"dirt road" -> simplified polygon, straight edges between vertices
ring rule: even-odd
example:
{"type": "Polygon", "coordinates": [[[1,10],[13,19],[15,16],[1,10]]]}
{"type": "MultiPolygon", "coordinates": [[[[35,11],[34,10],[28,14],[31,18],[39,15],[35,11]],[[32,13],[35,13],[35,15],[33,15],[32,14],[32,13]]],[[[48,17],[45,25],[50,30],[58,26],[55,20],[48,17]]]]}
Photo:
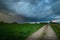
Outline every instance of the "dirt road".
{"type": "Polygon", "coordinates": [[[41,28],[36,32],[29,36],[26,40],[58,40],[58,39],[55,33],[51,27],[50,25],[46,25],[41,28]]]}
{"type": "Polygon", "coordinates": [[[54,31],[53,30],[49,24],[45,32],[45,34],[42,38],[41,40],[58,40],[58,38],[54,31]]]}

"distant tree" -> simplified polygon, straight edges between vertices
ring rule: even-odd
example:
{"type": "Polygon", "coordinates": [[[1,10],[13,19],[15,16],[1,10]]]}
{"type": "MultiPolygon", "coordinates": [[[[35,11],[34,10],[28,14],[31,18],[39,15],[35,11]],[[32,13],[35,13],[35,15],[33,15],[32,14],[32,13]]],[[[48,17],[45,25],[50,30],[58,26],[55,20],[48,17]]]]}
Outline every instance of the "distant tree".
{"type": "Polygon", "coordinates": [[[1,22],[1,24],[5,22],[1,21],[0,24],[1,22]]]}
{"type": "Polygon", "coordinates": [[[50,23],[53,23],[51,20],[50,23]]]}
{"type": "Polygon", "coordinates": [[[56,23],[52,20],[51,19],[50,24],[53,24],[56,23]]]}
{"type": "Polygon", "coordinates": [[[28,24],[30,23],[26,23],[24,24],[28,24]]]}
{"type": "Polygon", "coordinates": [[[37,23],[38,22],[34,23],[37,24],[37,23]]]}
{"type": "Polygon", "coordinates": [[[13,22],[13,24],[19,24],[17,22],[13,22]]]}

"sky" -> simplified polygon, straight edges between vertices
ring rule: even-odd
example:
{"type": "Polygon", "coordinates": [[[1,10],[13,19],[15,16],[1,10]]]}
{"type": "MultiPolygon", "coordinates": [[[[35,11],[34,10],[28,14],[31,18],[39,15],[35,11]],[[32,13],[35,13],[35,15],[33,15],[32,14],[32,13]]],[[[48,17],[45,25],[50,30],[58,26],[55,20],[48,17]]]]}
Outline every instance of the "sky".
{"type": "MultiPolygon", "coordinates": [[[[10,19],[11,22],[12,21],[16,20],[14,21],[19,22],[38,22],[45,21],[56,20],[60,20],[60,0],[0,0],[0,14],[3,14],[0,16],[1,18],[0,19],[2,19],[5,21],[8,19],[8,23],[10,19]],[[7,17],[3,17],[3,15],[7,16],[7,17]],[[11,17],[8,17],[9,15],[11,17]],[[5,19],[4,20],[4,18],[5,18],[5,19]]],[[[1,21],[2,21],[3,20],[1,20],[1,21]]]]}

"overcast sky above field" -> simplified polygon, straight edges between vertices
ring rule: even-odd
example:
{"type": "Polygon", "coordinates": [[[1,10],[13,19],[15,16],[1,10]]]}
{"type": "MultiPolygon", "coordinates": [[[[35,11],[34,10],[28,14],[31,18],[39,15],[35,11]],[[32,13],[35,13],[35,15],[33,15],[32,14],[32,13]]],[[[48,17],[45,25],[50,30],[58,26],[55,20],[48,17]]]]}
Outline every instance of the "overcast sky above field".
{"type": "Polygon", "coordinates": [[[7,19],[12,21],[14,19],[15,21],[21,22],[23,20],[23,23],[25,21],[27,22],[27,21],[30,21],[31,22],[31,21],[49,21],[49,20],[60,20],[60,0],[0,0],[0,14],[2,14],[2,15],[7,15],[7,17],[5,17],[5,20],[4,17],[0,16],[1,17],[0,19],[2,19],[6,21],[7,18],[7,19]],[[8,16],[11,16],[11,17],[8,17],[8,16]],[[10,18],[10,19],[9,18],[10,18]],[[12,19],[11,19],[12,18],[12,19]]]}

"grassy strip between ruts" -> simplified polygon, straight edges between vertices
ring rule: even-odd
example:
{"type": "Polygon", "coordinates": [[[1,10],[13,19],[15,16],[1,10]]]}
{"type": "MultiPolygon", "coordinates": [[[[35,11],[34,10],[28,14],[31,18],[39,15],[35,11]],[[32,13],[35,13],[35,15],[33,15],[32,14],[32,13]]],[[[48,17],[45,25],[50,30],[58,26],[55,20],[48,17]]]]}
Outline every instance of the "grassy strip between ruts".
{"type": "Polygon", "coordinates": [[[51,24],[51,26],[56,33],[59,39],[60,40],[60,25],[58,24],[51,24]]]}
{"type": "Polygon", "coordinates": [[[24,40],[31,34],[36,31],[44,25],[46,24],[8,24],[2,23],[4,24],[0,24],[0,40],[24,40]]]}

